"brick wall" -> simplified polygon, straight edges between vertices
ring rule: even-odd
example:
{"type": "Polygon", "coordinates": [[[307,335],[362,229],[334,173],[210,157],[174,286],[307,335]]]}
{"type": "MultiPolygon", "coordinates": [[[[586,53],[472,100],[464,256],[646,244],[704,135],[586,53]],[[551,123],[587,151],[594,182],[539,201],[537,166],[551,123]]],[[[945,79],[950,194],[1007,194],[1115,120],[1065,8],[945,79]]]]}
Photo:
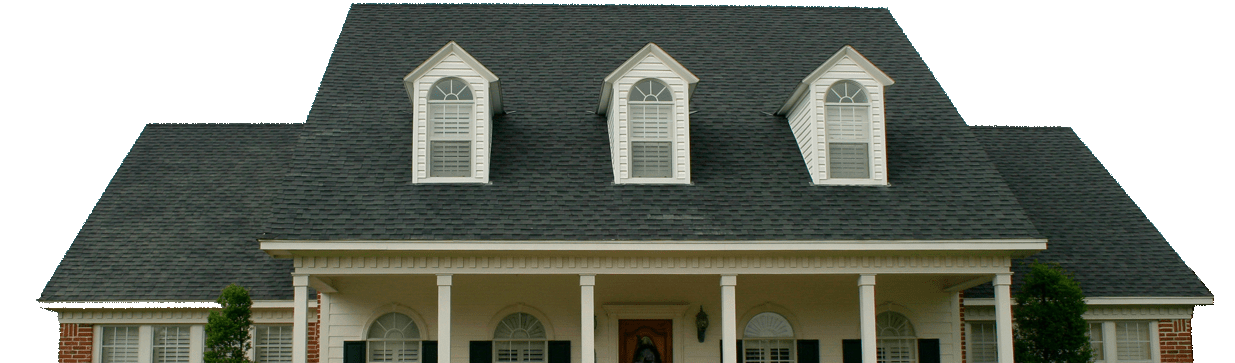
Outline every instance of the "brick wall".
{"type": "Polygon", "coordinates": [[[59,345],[58,362],[63,363],[89,363],[92,361],[93,339],[93,326],[86,324],[60,324],[60,336],[59,345]]]}
{"type": "Polygon", "coordinates": [[[966,338],[967,326],[965,316],[966,309],[964,303],[964,291],[960,291],[958,294],[959,304],[960,332],[961,363],[967,363],[967,336],[966,338]]]}
{"type": "MultiPolygon", "coordinates": [[[[319,363],[320,351],[320,333],[318,328],[320,324],[321,317],[319,308],[316,321],[309,322],[307,328],[307,352],[306,357],[307,363],[319,363]]],[[[316,297],[318,306],[321,307],[321,294],[319,291],[316,297]]]]}
{"type": "Polygon", "coordinates": [[[1169,320],[1159,320],[1158,329],[1161,358],[1161,362],[1166,363],[1190,363],[1194,361],[1190,319],[1179,319],[1169,320]]]}

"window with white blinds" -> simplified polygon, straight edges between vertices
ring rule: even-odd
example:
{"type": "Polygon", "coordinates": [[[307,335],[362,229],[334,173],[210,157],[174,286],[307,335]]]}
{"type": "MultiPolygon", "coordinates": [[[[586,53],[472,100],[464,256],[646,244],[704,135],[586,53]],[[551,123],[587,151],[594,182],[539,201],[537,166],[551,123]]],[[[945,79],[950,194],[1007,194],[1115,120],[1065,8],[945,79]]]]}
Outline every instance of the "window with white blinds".
{"type": "Polygon", "coordinates": [[[494,361],[501,363],[541,363],[546,362],[547,344],[547,337],[545,328],[539,319],[530,314],[520,312],[508,315],[500,321],[494,333],[494,361]]]}
{"type": "Polygon", "coordinates": [[[475,105],[470,87],[463,79],[449,77],[438,81],[431,88],[428,103],[429,133],[429,177],[471,177],[472,161],[471,135],[474,127],[475,105]]]}
{"type": "Polygon", "coordinates": [[[998,362],[995,323],[991,322],[970,322],[969,326],[970,330],[967,332],[968,344],[969,361],[973,363],[994,363],[998,362]]]}
{"type": "Polygon", "coordinates": [[[190,328],[187,326],[153,326],[152,359],[154,363],[189,363],[190,355],[190,328]]]}
{"type": "Polygon", "coordinates": [[[631,142],[632,168],[632,177],[660,178],[671,177],[672,172],[671,142],[631,142]]]}
{"type": "Polygon", "coordinates": [[[374,321],[370,327],[367,338],[369,354],[367,362],[382,363],[411,363],[420,361],[421,344],[418,326],[411,318],[404,314],[392,312],[383,315],[374,321]]]}
{"type": "Polygon", "coordinates": [[[103,326],[101,330],[100,353],[100,361],[103,363],[137,363],[139,350],[139,327],[135,326],[103,326]]]}
{"type": "Polygon", "coordinates": [[[629,94],[628,109],[630,140],[631,176],[638,178],[668,178],[673,176],[672,153],[673,123],[674,103],[671,89],[661,82],[653,79],[645,79],[635,84],[629,94]]]}
{"type": "Polygon", "coordinates": [[[785,317],[775,312],[764,312],[751,317],[743,331],[743,356],[746,363],[791,363],[796,361],[796,343],[794,339],[794,330],[785,317]]]}
{"type": "Polygon", "coordinates": [[[292,350],[292,326],[288,325],[257,325],[254,337],[254,353],[256,363],[290,363],[292,350]]]}
{"type": "Polygon", "coordinates": [[[843,178],[866,179],[870,177],[870,114],[868,99],[864,88],[855,81],[845,80],[836,83],[830,87],[826,99],[825,129],[827,144],[828,178],[843,178]]]}
{"type": "Polygon", "coordinates": [[[877,363],[917,363],[917,348],[915,331],[910,321],[903,315],[897,312],[887,311],[876,316],[877,340],[877,363]]]}
{"type": "Polygon", "coordinates": [[[1138,322],[1115,322],[1115,328],[1117,357],[1119,362],[1148,362],[1151,358],[1150,323],[1145,321],[1138,322]]]}

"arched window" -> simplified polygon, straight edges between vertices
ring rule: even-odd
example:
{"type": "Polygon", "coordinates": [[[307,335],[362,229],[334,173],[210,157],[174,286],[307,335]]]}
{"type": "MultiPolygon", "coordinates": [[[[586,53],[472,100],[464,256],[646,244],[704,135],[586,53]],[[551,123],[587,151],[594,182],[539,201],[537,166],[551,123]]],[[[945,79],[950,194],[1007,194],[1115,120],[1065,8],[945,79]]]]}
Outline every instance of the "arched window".
{"type": "Polygon", "coordinates": [[[494,362],[546,362],[547,340],[545,328],[539,319],[530,314],[520,312],[508,315],[500,321],[494,332],[494,362]]]}
{"type": "Polygon", "coordinates": [[[910,321],[903,315],[899,313],[888,311],[880,314],[876,317],[877,337],[877,363],[917,363],[917,345],[915,331],[910,321]]]}
{"type": "Polygon", "coordinates": [[[826,132],[828,159],[828,178],[870,179],[870,147],[871,139],[869,102],[865,88],[857,82],[850,80],[843,80],[831,85],[825,98],[826,106],[826,132]]]}
{"type": "Polygon", "coordinates": [[[792,326],[782,315],[772,312],[764,312],[752,317],[744,329],[742,346],[744,361],[748,363],[791,363],[796,361],[794,333],[792,326]]]}
{"type": "Polygon", "coordinates": [[[414,321],[406,315],[394,312],[383,315],[376,319],[369,328],[367,337],[369,353],[368,362],[418,362],[420,358],[420,333],[418,327],[414,321]]]}
{"type": "Polygon", "coordinates": [[[639,178],[669,178],[673,176],[672,163],[672,129],[674,106],[672,90],[659,80],[645,79],[635,83],[628,96],[628,103],[631,150],[631,176],[639,178]]]}
{"type": "Polygon", "coordinates": [[[471,177],[471,141],[475,110],[472,92],[468,84],[463,79],[450,77],[436,82],[431,88],[429,94],[429,177],[471,177]]]}

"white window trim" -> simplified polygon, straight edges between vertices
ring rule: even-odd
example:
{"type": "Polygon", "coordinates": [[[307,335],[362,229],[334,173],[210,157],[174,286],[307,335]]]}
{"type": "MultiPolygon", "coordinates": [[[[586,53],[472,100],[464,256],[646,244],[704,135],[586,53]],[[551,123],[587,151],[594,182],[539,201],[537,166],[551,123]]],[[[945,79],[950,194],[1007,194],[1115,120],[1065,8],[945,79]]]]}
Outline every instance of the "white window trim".
{"type": "MultiPolygon", "coordinates": [[[[818,113],[825,118],[822,122],[824,133],[820,138],[824,155],[823,176],[827,180],[845,184],[865,184],[869,182],[873,184],[884,184],[884,182],[875,179],[875,154],[873,138],[873,112],[870,97],[870,92],[864,89],[863,92],[867,94],[868,101],[863,103],[832,103],[826,102],[826,94],[823,111],[818,113]],[[837,141],[838,144],[853,143],[862,143],[866,145],[867,172],[868,178],[847,178],[833,177],[831,163],[832,159],[831,150],[832,141],[827,133],[828,125],[832,120],[828,120],[829,108],[834,106],[839,107],[845,107],[846,105],[862,107],[865,111],[864,124],[866,134],[865,139],[859,142],[853,142],[837,141]]],[[[831,83],[834,85],[841,82],[852,81],[861,85],[861,83],[854,80],[842,79],[831,83]]],[[[826,89],[830,91],[831,84],[826,89]]]]}
{"type": "MultiPolygon", "coordinates": [[[[993,363],[998,362],[980,362],[974,359],[974,352],[975,342],[973,338],[976,337],[975,333],[974,325],[977,324],[989,325],[991,328],[992,339],[995,339],[996,332],[995,331],[995,325],[994,321],[967,321],[966,340],[966,353],[968,358],[968,362],[973,363],[993,363]]],[[[997,344],[996,340],[993,340],[987,344],[997,344]]],[[[996,358],[998,353],[997,345],[995,348],[996,358]]]]}
{"type": "Polygon", "coordinates": [[[499,78],[452,40],[403,78],[404,85],[414,110],[412,157],[411,164],[413,184],[488,184],[492,166],[492,118],[503,112],[499,78]],[[432,129],[429,106],[429,90],[425,88],[424,83],[431,85],[442,79],[451,77],[459,78],[469,83],[473,98],[473,116],[469,134],[470,150],[469,177],[430,177],[432,129]],[[442,72],[436,67],[452,55],[457,57],[471,69],[442,72]]]}
{"type": "Polygon", "coordinates": [[[189,363],[202,363],[205,342],[204,325],[198,324],[165,324],[149,325],[127,324],[97,324],[92,327],[92,363],[102,363],[102,344],[104,327],[120,327],[125,326],[130,327],[134,326],[138,327],[138,363],[153,363],[153,332],[155,326],[189,326],[190,332],[189,363]]]}
{"type": "MultiPolygon", "coordinates": [[[[251,326],[250,332],[251,342],[251,348],[248,355],[249,355],[250,360],[256,363],[267,363],[258,360],[258,356],[257,353],[259,346],[257,338],[258,337],[257,332],[260,327],[292,327],[294,324],[256,324],[256,323],[251,326]]],[[[288,343],[288,347],[294,350],[294,344],[289,341],[288,343]]]]}
{"type": "Polygon", "coordinates": [[[1105,360],[1095,361],[1095,363],[1136,363],[1161,362],[1161,358],[1158,321],[1154,320],[1138,320],[1130,319],[1128,320],[1120,320],[1086,321],[1089,323],[1101,323],[1103,328],[1103,334],[1104,356],[1105,360]],[[1148,322],[1150,357],[1149,361],[1143,360],[1119,360],[1116,325],[1117,322],[1148,322]]]}

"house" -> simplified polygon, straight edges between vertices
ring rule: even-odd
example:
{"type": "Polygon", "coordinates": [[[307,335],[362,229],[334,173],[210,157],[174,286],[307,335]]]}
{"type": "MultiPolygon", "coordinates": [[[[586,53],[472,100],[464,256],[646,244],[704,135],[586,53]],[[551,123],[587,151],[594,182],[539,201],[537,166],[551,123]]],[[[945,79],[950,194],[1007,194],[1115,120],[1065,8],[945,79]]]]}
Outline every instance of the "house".
{"type": "Polygon", "coordinates": [[[305,124],[154,124],[143,131],[39,299],[60,316],[61,362],[200,362],[208,303],[229,283],[246,286],[255,300],[254,358],[263,362],[613,363],[1011,362],[1011,301],[1026,260],[1057,262],[1076,274],[1090,301],[1091,340],[1101,362],[1160,362],[1191,359],[1190,322],[1193,306],[1212,304],[1213,296],[1070,129],[977,127],[967,126],[887,10],[843,8],[481,5],[353,5],[305,124]],[[101,309],[96,302],[163,302],[160,308],[101,309]]]}

